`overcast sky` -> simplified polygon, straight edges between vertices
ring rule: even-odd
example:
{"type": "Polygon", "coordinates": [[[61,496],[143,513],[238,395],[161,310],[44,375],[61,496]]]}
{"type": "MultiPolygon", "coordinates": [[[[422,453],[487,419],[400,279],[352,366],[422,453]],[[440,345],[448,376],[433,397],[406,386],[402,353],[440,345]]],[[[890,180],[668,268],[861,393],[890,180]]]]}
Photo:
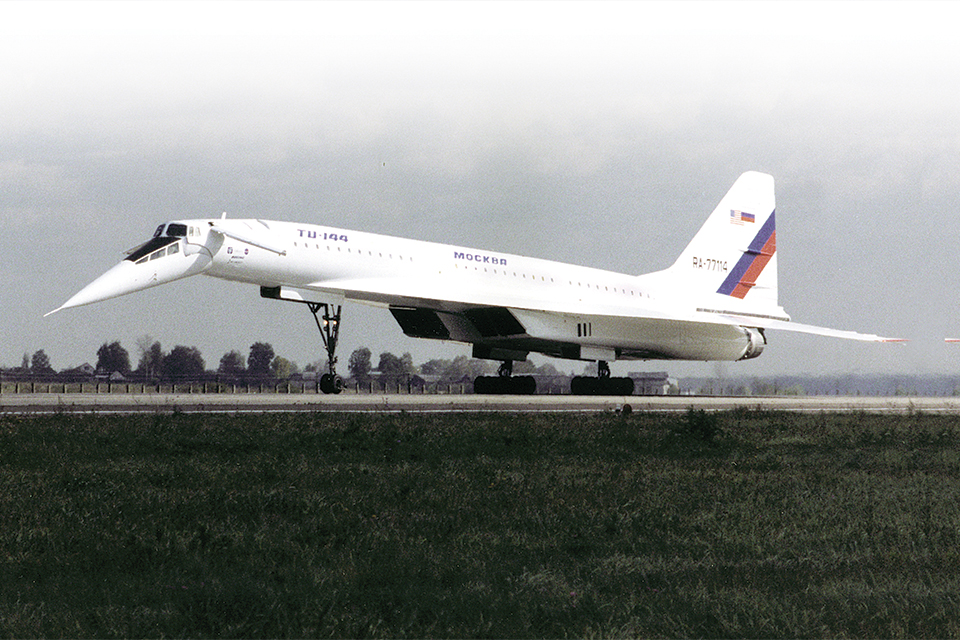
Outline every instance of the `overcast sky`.
{"type": "MultiPolygon", "coordinates": [[[[136,339],[149,334],[167,350],[178,344],[199,347],[211,369],[225,352],[263,341],[302,366],[321,357],[322,344],[305,307],[260,299],[257,288],[196,277],[118,299],[41,318],[103,272],[168,218],[229,216],[310,222],[529,255],[635,274],[668,267],[737,177],[749,169],[776,177],[780,303],[797,322],[910,338],[908,345],[874,345],[772,332],[762,357],[722,368],[728,375],[956,372],[960,367],[960,346],[943,345],[942,338],[960,336],[960,254],[960,60],[953,3],[498,2],[292,2],[1,2],[0,27],[0,366],[12,366],[42,347],[57,369],[96,361],[97,347],[119,339],[137,363],[136,339]]],[[[413,354],[415,362],[470,353],[464,346],[405,338],[388,312],[351,304],[344,309],[341,364],[355,347],[413,354]]],[[[713,375],[715,364],[617,363],[613,371],[667,370],[676,375],[713,375]]]]}

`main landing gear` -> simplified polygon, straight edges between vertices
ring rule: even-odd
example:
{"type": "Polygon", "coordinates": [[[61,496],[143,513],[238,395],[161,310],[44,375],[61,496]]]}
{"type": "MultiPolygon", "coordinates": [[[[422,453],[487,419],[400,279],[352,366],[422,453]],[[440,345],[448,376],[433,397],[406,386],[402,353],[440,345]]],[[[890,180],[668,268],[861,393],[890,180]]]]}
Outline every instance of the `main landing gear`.
{"type": "Polygon", "coordinates": [[[528,395],[536,394],[536,380],[531,376],[512,376],[513,360],[505,360],[500,365],[497,376],[478,376],[474,382],[474,394],[528,395]]]}
{"type": "Polygon", "coordinates": [[[335,353],[338,340],[341,312],[341,305],[335,305],[335,311],[331,313],[334,306],[326,303],[318,303],[308,302],[308,307],[313,315],[321,335],[328,358],[328,372],[321,375],[319,382],[320,391],[326,394],[337,394],[342,391],[344,384],[342,378],[336,374],[335,368],[337,360],[335,353]],[[318,313],[323,310],[322,321],[318,313]]]}
{"type": "Polygon", "coordinates": [[[574,377],[571,382],[571,395],[592,395],[597,396],[632,395],[634,391],[634,381],[626,376],[622,378],[612,377],[607,361],[598,361],[598,373],[597,378],[581,376],[574,377]]]}

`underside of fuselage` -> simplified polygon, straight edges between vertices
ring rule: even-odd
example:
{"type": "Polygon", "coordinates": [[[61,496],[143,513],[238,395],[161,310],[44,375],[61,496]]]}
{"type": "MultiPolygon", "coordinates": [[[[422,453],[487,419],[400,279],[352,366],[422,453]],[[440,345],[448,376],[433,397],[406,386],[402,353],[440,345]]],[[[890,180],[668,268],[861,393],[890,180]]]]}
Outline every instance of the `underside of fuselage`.
{"type": "Polygon", "coordinates": [[[735,325],[681,322],[659,319],[547,313],[533,310],[496,307],[467,308],[460,311],[437,310],[428,308],[390,307],[391,312],[405,334],[411,337],[471,343],[475,357],[499,360],[523,360],[531,352],[557,358],[579,360],[737,360],[758,355],[763,346],[750,331],[735,325]]]}

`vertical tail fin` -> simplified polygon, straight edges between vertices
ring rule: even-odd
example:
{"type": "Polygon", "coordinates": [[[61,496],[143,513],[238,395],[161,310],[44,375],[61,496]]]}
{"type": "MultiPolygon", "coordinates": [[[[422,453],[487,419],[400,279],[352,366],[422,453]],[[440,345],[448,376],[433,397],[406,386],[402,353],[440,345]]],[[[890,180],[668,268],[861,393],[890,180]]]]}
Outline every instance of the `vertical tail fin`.
{"type": "Polygon", "coordinates": [[[699,306],[712,310],[786,317],[778,304],[774,181],[772,176],[757,172],[746,172],[739,177],[674,264],[662,273],[671,285],[693,297],[699,306]]]}

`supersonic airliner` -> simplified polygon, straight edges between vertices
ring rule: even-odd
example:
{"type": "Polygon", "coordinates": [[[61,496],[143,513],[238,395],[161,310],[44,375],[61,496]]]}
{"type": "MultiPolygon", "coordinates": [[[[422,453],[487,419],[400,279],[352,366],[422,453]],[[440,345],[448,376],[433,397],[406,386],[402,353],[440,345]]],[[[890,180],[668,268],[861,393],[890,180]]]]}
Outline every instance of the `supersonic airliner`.
{"type": "Polygon", "coordinates": [[[153,237],[53,311],[98,302],[198,274],[260,286],[261,297],[307,304],[315,319],[328,354],[328,370],[319,381],[323,393],[338,393],[344,385],[335,368],[342,305],[347,300],[388,308],[407,336],[471,344],[474,357],[501,361],[499,376],[477,378],[474,391],[481,393],[534,393],[533,378],[512,375],[512,363],[536,352],[552,357],[598,362],[598,377],[578,377],[572,385],[572,393],[629,394],[634,389],[630,378],[610,378],[609,361],[661,359],[713,361],[750,359],[759,356],[767,343],[766,330],[782,330],[864,341],[888,342],[896,339],[794,323],[778,303],[774,181],[771,175],[749,171],[741,175],[673,265],[664,270],[636,276],[492,251],[405,239],[314,224],[248,219],[192,219],[161,223],[153,237]]]}

